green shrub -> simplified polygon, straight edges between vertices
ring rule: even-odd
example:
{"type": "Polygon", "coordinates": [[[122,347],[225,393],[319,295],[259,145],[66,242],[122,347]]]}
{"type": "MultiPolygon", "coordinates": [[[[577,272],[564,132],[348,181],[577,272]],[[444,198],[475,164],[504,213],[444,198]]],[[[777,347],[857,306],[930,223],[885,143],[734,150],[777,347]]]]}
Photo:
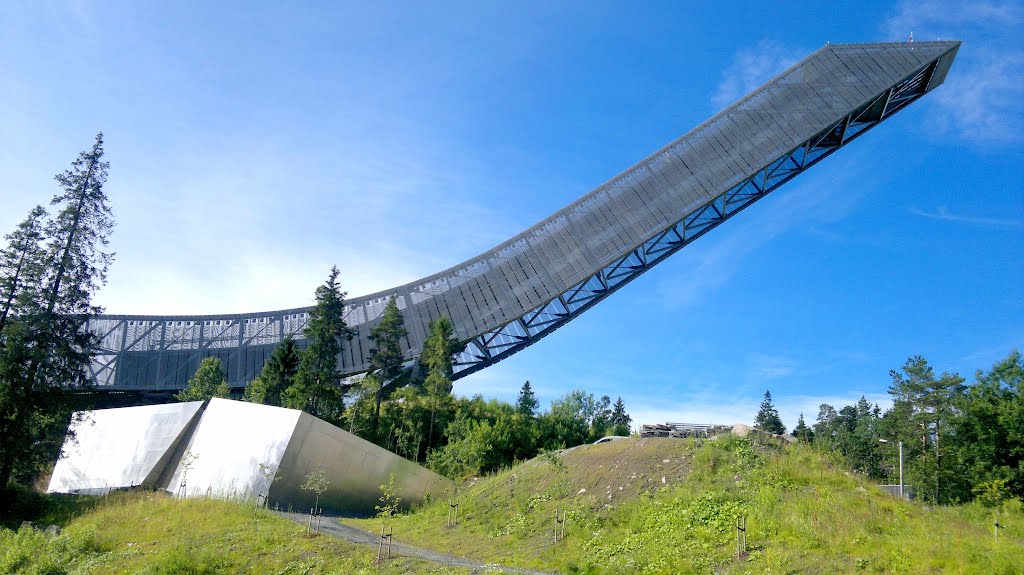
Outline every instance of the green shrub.
{"type": "Polygon", "coordinates": [[[23,527],[16,532],[0,528],[0,573],[23,573],[27,575],[65,575],[73,572],[76,567],[102,554],[104,550],[97,540],[95,528],[87,527],[67,530],[59,536],[53,537],[31,527],[23,527]]]}

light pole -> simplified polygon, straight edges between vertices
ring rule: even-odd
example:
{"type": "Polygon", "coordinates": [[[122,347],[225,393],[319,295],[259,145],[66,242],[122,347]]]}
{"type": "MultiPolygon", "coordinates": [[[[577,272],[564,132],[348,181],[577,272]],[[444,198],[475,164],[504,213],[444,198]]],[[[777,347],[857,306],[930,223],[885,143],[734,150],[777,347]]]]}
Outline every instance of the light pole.
{"type": "MultiPolygon", "coordinates": [[[[899,450],[899,494],[902,500],[904,497],[904,490],[903,467],[903,442],[899,440],[898,444],[899,450]]],[[[885,439],[880,438],[879,441],[881,443],[890,443],[890,441],[885,439]]]]}

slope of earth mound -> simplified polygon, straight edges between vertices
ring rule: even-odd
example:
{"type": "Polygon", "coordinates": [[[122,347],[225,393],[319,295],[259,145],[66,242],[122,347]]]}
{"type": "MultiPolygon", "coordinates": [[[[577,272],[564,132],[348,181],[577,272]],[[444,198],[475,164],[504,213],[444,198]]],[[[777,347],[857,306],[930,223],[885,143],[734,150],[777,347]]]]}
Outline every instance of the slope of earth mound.
{"type": "Polygon", "coordinates": [[[624,440],[545,454],[494,475],[464,481],[456,501],[434,501],[410,513],[386,519],[343,520],[347,524],[378,533],[383,523],[393,528],[397,540],[480,561],[568,573],[723,574],[768,573],[987,573],[1024,574],[1024,514],[1018,501],[993,510],[979,506],[933,507],[893,498],[854,473],[843,470],[836,460],[802,444],[756,443],[764,439],[726,436],[710,441],[665,438],[624,440]],[[737,520],[746,520],[746,548],[737,554],[737,520]],[[998,542],[993,540],[991,528],[996,513],[1002,526],[998,542]],[[447,525],[457,501],[459,524],[447,525]]]}

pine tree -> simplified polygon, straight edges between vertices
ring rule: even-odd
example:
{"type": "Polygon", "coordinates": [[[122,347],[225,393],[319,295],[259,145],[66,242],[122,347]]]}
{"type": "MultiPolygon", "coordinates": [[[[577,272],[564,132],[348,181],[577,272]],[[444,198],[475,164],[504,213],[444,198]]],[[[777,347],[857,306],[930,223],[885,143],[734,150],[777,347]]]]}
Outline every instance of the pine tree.
{"type": "Polygon", "coordinates": [[[12,315],[23,315],[31,310],[33,301],[39,301],[40,283],[45,269],[43,247],[45,209],[37,205],[16,229],[4,237],[8,245],[0,251],[0,326],[0,335],[12,315]]]}
{"type": "Polygon", "coordinates": [[[0,350],[0,487],[6,486],[13,473],[32,474],[39,464],[57,457],[71,411],[70,395],[64,389],[88,386],[87,369],[97,342],[96,336],[84,328],[89,315],[101,311],[91,304],[91,296],[105,281],[112,254],[103,251],[113,227],[113,220],[103,189],[110,165],[102,159],[104,154],[102,134],[98,134],[92,149],[80,154],[68,170],[54,177],[62,189],[50,202],[59,208],[55,217],[42,226],[43,214],[36,210],[29,216],[32,222],[10,236],[3,263],[6,286],[16,292],[4,320],[0,350]],[[35,260],[39,253],[32,245],[44,244],[40,266],[35,262],[18,273],[7,273],[7,262],[35,260]],[[20,251],[27,259],[17,258],[20,251]]]}
{"type": "Polygon", "coordinates": [[[371,432],[375,440],[379,440],[379,425],[381,404],[389,389],[393,386],[396,379],[402,374],[403,359],[401,341],[407,334],[402,316],[398,308],[395,298],[390,297],[378,323],[371,329],[370,338],[374,345],[370,352],[370,374],[368,378],[374,387],[375,409],[371,432]]]}
{"type": "Polygon", "coordinates": [[[521,414],[532,417],[535,415],[536,411],[539,406],[539,402],[536,398],[529,381],[526,380],[520,390],[516,404],[516,411],[521,414]]]}
{"type": "Polygon", "coordinates": [[[765,394],[758,413],[755,419],[755,428],[769,433],[777,434],[781,434],[785,433],[785,428],[779,416],[777,411],[773,405],[770,390],[766,390],[765,394]]]}
{"type": "Polygon", "coordinates": [[[229,397],[230,389],[227,383],[221,360],[213,356],[203,358],[197,371],[188,381],[186,387],[175,395],[175,399],[182,402],[195,401],[203,401],[214,397],[225,398],[229,397]]]}
{"type": "Polygon", "coordinates": [[[465,347],[453,336],[454,326],[449,318],[443,316],[431,322],[429,329],[430,334],[425,341],[421,355],[421,362],[427,368],[427,375],[424,381],[424,388],[427,392],[431,402],[431,413],[427,439],[428,448],[433,445],[434,425],[437,406],[440,397],[451,394],[454,356],[462,351],[465,347]]]}
{"type": "Polygon", "coordinates": [[[630,433],[630,426],[632,419],[626,411],[622,398],[618,397],[612,409],[611,422],[614,428],[613,435],[628,436],[630,433]]]}
{"type": "Polygon", "coordinates": [[[247,385],[244,394],[245,401],[275,406],[282,406],[284,392],[293,385],[301,359],[301,351],[292,336],[287,336],[276,347],[262,368],[260,375],[247,385]]]}
{"type": "Polygon", "coordinates": [[[939,378],[935,378],[933,370],[922,356],[918,355],[907,359],[901,372],[894,370],[890,371],[891,383],[889,392],[894,398],[894,409],[901,408],[909,413],[912,426],[905,426],[902,434],[918,436],[908,437],[906,443],[914,444],[916,438],[921,448],[920,454],[927,452],[934,456],[930,463],[923,462],[918,469],[922,475],[920,479],[934,485],[934,492],[929,495],[937,502],[943,502],[942,489],[943,476],[949,473],[942,469],[942,440],[948,431],[958,403],[964,394],[963,378],[956,374],[943,373],[939,378]]]}
{"type": "Polygon", "coordinates": [[[286,407],[303,410],[314,416],[338,423],[344,412],[344,397],[346,389],[341,386],[341,375],[338,369],[338,357],[341,352],[343,340],[349,341],[355,333],[344,321],[344,298],[347,294],[341,290],[337,280],[340,272],[335,265],[331,270],[327,281],[315,290],[316,305],[309,311],[309,319],[303,332],[309,343],[301,358],[294,382],[284,393],[286,407]]]}

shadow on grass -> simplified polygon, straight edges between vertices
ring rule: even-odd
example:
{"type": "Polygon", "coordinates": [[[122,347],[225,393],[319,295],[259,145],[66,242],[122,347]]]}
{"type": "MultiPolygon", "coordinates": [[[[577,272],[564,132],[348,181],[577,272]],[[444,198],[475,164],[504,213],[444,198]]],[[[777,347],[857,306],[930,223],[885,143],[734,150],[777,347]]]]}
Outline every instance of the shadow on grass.
{"type": "Polygon", "coordinates": [[[94,496],[51,494],[42,494],[23,486],[15,484],[0,490],[0,527],[17,530],[24,521],[30,521],[39,526],[53,525],[64,526],[75,516],[93,509],[99,503],[99,498],[94,496]]]}

